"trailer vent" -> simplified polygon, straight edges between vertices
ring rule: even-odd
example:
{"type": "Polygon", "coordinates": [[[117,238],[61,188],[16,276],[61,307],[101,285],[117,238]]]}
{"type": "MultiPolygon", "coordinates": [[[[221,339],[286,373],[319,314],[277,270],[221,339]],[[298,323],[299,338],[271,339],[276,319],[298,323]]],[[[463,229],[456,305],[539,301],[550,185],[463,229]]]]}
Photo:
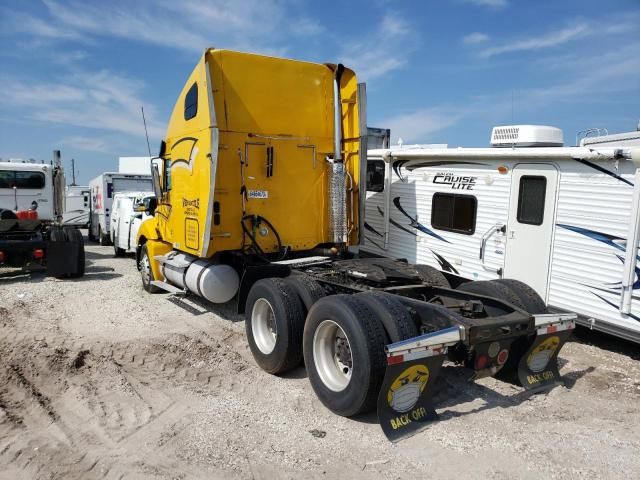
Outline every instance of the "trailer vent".
{"type": "Polygon", "coordinates": [[[492,128],[491,145],[495,147],[552,147],[563,146],[563,134],[562,130],[554,127],[533,125],[514,125],[510,126],[499,126],[492,128]]]}

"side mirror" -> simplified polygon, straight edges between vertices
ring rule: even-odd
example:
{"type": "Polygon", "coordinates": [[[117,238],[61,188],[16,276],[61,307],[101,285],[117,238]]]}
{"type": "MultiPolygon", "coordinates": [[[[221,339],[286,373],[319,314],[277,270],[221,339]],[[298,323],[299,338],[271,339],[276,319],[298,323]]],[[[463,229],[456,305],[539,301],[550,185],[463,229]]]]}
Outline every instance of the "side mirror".
{"type": "Polygon", "coordinates": [[[146,199],[145,200],[144,211],[148,213],[150,215],[154,215],[158,202],[156,197],[150,197],[146,199]]]}
{"type": "Polygon", "coordinates": [[[163,158],[166,152],[166,142],[163,140],[162,139],[160,146],[158,157],[163,158]]]}
{"type": "Polygon", "coordinates": [[[164,163],[164,159],[157,157],[152,159],[151,160],[151,171],[153,188],[155,196],[159,199],[162,195],[162,189],[160,180],[160,176],[159,163],[164,163]]]}

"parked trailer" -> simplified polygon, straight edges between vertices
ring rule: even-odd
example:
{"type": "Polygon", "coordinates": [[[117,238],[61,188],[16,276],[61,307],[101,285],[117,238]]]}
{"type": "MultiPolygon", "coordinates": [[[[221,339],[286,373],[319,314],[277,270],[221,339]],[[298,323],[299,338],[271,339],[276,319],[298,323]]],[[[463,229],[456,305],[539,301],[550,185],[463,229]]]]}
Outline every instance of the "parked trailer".
{"type": "Polygon", "coordinates": [[[126,191],[148,191],[152,190],[151,176],[140,174],[130,174],[115,172],[106,172],[90,181],[91,199],[91,206],[88,235],[90,240],[98,241],[105,246],[111,244],[110,233],[110,218],[112,211],[113,198],[116,193],[126,191]]]}
{"type": "Polygon", "coordinates": [[[88,228],[90,211],[90,190],[88,186],[67,186],[65,190],[64,203],[64,209],[62,217],[62,224],[66,226],[72,226],[80,228],[88,228]]]}
{"type": "Polygon", "coordinates": [[[383,258],[358,258],[357,253],[362,219],[365,139],[364,85],[357,85],[355,73],[341,65],[308,63],[214,49],[207,50],[194,70],[175,104],[166,136],[152,170],[157,201],[148,205],[153,217],[140,226],[136,253],[144,289],[150,292],[194,293],[216,304],[237,298],[239,312],[245,312],[247,339],[256,363],[267,372],[277,375],[300,365],[303,359],[313,389],[325,406],[340,415],[352,416],[376,407],[384,433],[393,440],[416,431],[437,416],[430,400],[444,358],[469,367],[477,376],[498,375],[532,390],[548,388],[560,381],[556,358],[574,325],[575,314],[549,314],[540,297],[522,282],[494,282],[495,291],[488,294],[452,288],[445,276],[432,267],[383,258]]]}
{"type": "Polygon", "coordinates": [[[8,162],[0,162],[0,267],[21,268],[28,270],[38,267],[45,267],[48,274],[57,277],[79,277],[84,274],[85,264],[84,242],[79,230],[61,224],[63,207],[64,177],[59,151],[54,151],[54,161],[52,165],[8,162]]]}
{"type": "Polygon", "coordinates": [[[562,132],[554,127],[521,126],[494,127],[492,135],[493,148],[394,148],[369,151],[364,250],[374,254],[405,258],[412,262],[431,265],[444,272],[454,285],[471,280],[475,281],[460,288],[490,295],[496,293],[492,281],[504,278],[521,280],[531,286],[554,309],[578,312],[580,324],[640,343],[640,311],[638,249],[640,221],[640,136],[638,132],[614,136],[614,144],[598,137],[585,139],[582,147],[563,147],[562,132]],[[634,138],[636,143],[615,146],[619,140],[634,138]]]}

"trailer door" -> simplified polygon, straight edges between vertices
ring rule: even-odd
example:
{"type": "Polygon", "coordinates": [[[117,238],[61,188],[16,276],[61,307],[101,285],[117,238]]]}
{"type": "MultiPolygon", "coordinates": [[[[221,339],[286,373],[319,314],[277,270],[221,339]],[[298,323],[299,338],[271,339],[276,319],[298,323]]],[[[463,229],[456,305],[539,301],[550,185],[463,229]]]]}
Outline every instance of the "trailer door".
{"type": "Polygon", "coordinates": [[[546,302],[554,224],[558,175],[557,169],[552,164],[519,164],[513,169],[506,246],[504,277],[521,280],[536,290],[546,302]]]}

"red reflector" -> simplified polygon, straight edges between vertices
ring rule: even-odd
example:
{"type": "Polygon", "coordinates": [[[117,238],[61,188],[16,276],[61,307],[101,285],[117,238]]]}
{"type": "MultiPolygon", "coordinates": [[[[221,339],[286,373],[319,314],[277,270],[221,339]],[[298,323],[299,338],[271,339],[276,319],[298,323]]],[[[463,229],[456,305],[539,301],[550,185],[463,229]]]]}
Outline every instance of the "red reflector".
{"type": "Polygon", "coordinates": [[[5,255],[4,252],[0,251],[0,263],[4,263],[5,259],[5,255]]]}
{"type": "Polygon", "coordinates": [[[557,326],[553,325],[547,327],[547,333],[555,333],[557,330],[557,326]]]}
{"type": "Polygon", "coordinates": [[[34,258],[36,259],[40,259],[44,258],[44,251],[41,249],[34,249],[33,254],[34,258]]]}
{"type": "Polygon", "coordinates": [[[507,349],[502,349],[498,355],[497,360],[498,364],[502,365],[503,364],[507,361],[509,353],[507,349]]]}
{"type": "Polygon", "coordinates": [[[475,369],[478,370],[482,370],[487,365],[488,357],[485,355],[480,354],[476,358],[475,365],[475,369]]]}
{"type": "Polygon", "coordinates": [[[390,356],[387,358],[387,362],[389,366],[390,365],[401,363],[405,360],[404,359],[403,355],[400,355],[396,356],[390,356]]]}

